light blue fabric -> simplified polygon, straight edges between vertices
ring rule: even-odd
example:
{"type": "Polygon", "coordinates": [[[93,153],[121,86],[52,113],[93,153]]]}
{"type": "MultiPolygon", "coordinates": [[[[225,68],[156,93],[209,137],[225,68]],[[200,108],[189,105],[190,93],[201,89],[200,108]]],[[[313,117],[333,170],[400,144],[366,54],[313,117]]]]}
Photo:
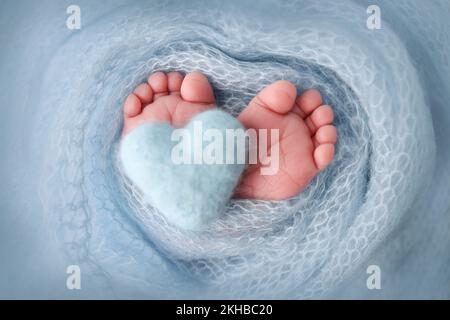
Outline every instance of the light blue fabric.
{"type": "Polygon", "coordinates": [[[369,0],[338,1],[330,0],[276,0],[108,1],[76,0],[81,10],[81,30],[68,30],[66,9],[73,1],[40,0],[0,1],[0,177],[0,297],[45,298],[292,298],[449,298],[450,268],[450,199],[448,195],[450,179],[450,33],[450,3],[446,0],[376,0],[381,10],[381,30],[367,29],[369,0]],[[339,138],[334,163],[317,177],[303,193],[285,202],[230,201],[223,215],[211,221],[202,232],[186,232],[169,224],[160,212],[145,204],[138,189],[124,177],[118,157],[122,123],[122,106],[126,96],[154,70],[203,71],[212,82],[219,107],[236,116],[260,89],[279,78],[292,81],[300,91],[312,87],[318,88],[335,111],[339,138]],[[67,265],[78,264],[82,271],[82,290],[65,290],[67,265]],[[367,290],[367,266],[378,265],[382,273],[382,290],[367,290]]]}
{"type": "Polygon", "coordinates": [[[241,150],[244,154],[239,157],[245,160],[245,141],[244,148],[239,150],[236,140],[230,142],[235,146],[231,150],[234,155],[232,162],[227,164],[224,158],[227,150],[227,130],[240,130],[244,133],[244,129],[237,119],[222,111],[213,110],[204,112],[196,116],[186,125],[184,135],[176,140],[172,135],[175,129],[166,123],[156,123],[143,125],[135,129],[125,137],[121,145],[121,160],[125,173],[144,195],[147,202],[163,213],[169,222],[181,228],[193,230],[200,230],[210,221],[219,217],[223,213],[244,168],[246,163],[239,163],[237,152],[241,150]],[[214,129],[215,133],[219,133],[222,140],[217,140],[221,144],[221,151],[216,154],[207,152],[209,146],[214,146],[216,140],[209,140],[206,135],[209,129],[214,129]],[[202,156],[198,164],[194,163],[195,151],[202,156]],[[186,163],[173,156],[187,156],[186,163]],[[195,133],[195,125],[200,127],[201,132],[195,133]],[[206,162],[208,154],[211,154],[210,162],[206,162]],[[200,143],[200,149],[195,149],[195,145],[200,143]]]}

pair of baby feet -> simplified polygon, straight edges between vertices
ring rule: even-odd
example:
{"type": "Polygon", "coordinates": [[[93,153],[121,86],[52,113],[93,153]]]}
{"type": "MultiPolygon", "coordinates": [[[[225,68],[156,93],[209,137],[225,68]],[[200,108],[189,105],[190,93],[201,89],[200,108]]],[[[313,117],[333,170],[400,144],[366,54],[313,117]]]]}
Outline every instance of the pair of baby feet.
{"type": "MultiPolygon", "coordinates": [[[[317,174],[331,163],[334,156],[334,147],[337,137],[336,129],[333,125],[333,112],[331,106],[323,105],[321,94],[316,90],[310,89],[297,96],[296,87],[290,82],[282,80],[271,84],[263,89],[238,116],[238,120],[247,128],[260,129],[279,129],[279,169],[275,175],[261,175],[261,163],[250,165],[245,171],[235,193],[235,197],[250,199],[281,200],[291,197],[302,191],[317,174]]],[[[154,122],[166,122],[175,127],[183,127],[194,115],[215,107],[215,99],[213,90],[208,80],[202,73],[192,72],[184,76],[178,72],[157,72],[150,75],[147,82],[139,85],[128,97],[123,105],[124,119],[123,135],[127,134],[135,128],[145,123],[154,122]]],[[[269,149],[267,154],[271,154],[269,149]]]]}

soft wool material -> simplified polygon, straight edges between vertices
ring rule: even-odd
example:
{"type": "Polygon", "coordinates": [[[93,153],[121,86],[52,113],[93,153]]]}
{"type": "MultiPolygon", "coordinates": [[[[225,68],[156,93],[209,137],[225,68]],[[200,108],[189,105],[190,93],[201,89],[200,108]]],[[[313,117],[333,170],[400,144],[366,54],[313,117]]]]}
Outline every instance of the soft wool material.
{"type": "MultiPolygon", "coordinates": [[[[183,141],[173,141],[171,138],[174,128],[165,123],[158,123],[142,125],[126,136],[122,143],[120,154],[125,173],[143,194],[146,201],[162,212],[169,222],[183,229],[198,230],[213,219],[217,219],[224,211],[242,172],[245,165],[238,162],[237,152],[239,151],[235,142],[233,151],[236,156],[233,162],[227,165],[220,156],[222,163],[218,162],[194,164],[194,153],[203,150],[194,150],[194,144],[201,138],[204,152],[208,144],[215,143],[195,134],[194,124],[201,126],[203,133],[210,129],[218,130],[223,138],[222,143],[222,155],[226,154],[227,137],[226,130],[244,129],[235,118],[222,111],[214,110],[201,113],[193,118],[184,128],[190,137],[191,148],[187,151],[192,164],[178,163],[173,158],[172,151],[183,141]]],[[[245,153],[245,149],[240,151],[245,153]]]]}

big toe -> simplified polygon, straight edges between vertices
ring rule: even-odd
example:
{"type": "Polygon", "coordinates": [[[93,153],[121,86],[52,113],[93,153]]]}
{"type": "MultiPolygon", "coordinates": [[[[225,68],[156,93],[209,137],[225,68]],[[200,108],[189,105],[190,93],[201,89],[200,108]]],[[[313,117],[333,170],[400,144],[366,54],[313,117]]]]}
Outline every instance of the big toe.
{"type": "Polygon", "coordinates": [[[187,74],[181,85],[181,95],[184,100],[189,102],[198,103],[211,104],[215,102],[214,92],[207,78],[202,73],[198,72],[194,72],[187,74]]]}
{"type": "Polygon", "coordinates": [[[285,80],[280,80],[266,87],[251,101],[249,105],[250,108],[263,108],[279,114],[286,114],[293,108],[297,93],[296,87],[290,82],[285,80]]]}

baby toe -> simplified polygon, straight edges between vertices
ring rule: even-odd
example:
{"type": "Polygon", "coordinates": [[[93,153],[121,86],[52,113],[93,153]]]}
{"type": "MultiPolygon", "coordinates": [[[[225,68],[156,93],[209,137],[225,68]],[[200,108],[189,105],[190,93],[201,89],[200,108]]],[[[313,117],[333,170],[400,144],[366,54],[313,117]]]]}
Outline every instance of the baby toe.
{"type": "Polygon", "coordinates": [[[212,88],[207,78],[202,73],[198,72],[192,72],[187,75],[182,82],[181,87],[181,95],[184,100],[190,102],[196,103],[213,104],[215,101],[214,93],[212,88]]]}
{"type": "Polygon", "coordinates": [[[337,140],[337,132],[336,128],[332,125],[326,125],[321,127],[317,130],[317,131],[315,135],[315,140],[317,144],[335,144],[337,140]]]}
{"type": "Polygon", "coordinates": [[[152,89],[148,83],[145,83],[140,85],[134,90],[134,94],[140,99],[142,104],[145,105],[150,104],[153,100],[153,93],[152,89]]]}
{"type": "Polygon", "coordinates": [[[308,116],[309,115],[320,106],[322,105],[323,101],[322,102],[322,97],[319,91],[315,89],[310,89],[305,91],[300,95],[298,96],[296,100],[296,104],[298,107],[298,113],[304,118],[308,116]]]}
{"type": "Polygon", "coordinates": [[[295,99],[297,92],[296,88],[291,82],[284,80],[280,80],[266,87],[250,102],[249,107],[252,108],[264,108],[273,112],[281,114],[285,114],[290,111],[293,107],[295,99]]]}
{"type": "Polygon", "coordinates": [[[324,169],[332,162],[334,155],[335,147],[334,149],[334,144],[321,144],[315,149],[314,154],[314,159],[317,169],[320,171],[324,169]]]}
{"type": "Polygon", "coordinates": [[[334,115],[333,111],[331,107],[326,105],[323,105],[314,110],[309,117],[307,117],[305,121],[311,133],[311,135],[314,135],[319,128],[323,126],[331,124],[333,121],[334,115]]]}
{"type": "Polygon", "coordinates": [[[156,72],[151,75],[150,75],[148,79],[148,83],[150,86],[154,94],[154,99],[157,99],[158,97],[168,95],[168,79],[166,74],[162,72],[156,72]]]}
{"type": "Polygon", "coordinates": [[[123,109],[124,114],[125,118],[129,118],[134,117],[140,114],[142,109],[142,104],[140,99],[133,93],[127,97],[127,98],[124,104],[123,109]]]}
{"type": "Polygon", "coordinates": [[[168,82],[168,90],[170,93],[171,94],[180,94],[181,87],[184,77],[181,73],[177,72],[171,72],[167,74],[168,82]]]}

